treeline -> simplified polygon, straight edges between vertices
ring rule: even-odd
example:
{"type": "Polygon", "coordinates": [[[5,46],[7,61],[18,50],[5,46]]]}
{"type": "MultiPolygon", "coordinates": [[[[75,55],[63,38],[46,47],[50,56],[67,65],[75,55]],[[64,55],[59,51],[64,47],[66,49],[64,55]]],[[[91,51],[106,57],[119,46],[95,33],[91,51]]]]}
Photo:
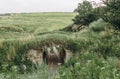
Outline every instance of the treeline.
{"type": "Polygon", "coordinates": [[[120,5],[120,0],[102,0],[102,4],[99,6],[97,6],[95,7],[92,2],[90,2],[85,0],[81,3],[79,3],[77,9],[73,10],[76,12],[78,12],[78,16],[77,14],[73,20],[74,24],[78,25],[79,26],[87,26],[92,22],[101,18],[105,21],[111,23],[116,29],[120,29],[120,7],[119,9],[120,5]]]}

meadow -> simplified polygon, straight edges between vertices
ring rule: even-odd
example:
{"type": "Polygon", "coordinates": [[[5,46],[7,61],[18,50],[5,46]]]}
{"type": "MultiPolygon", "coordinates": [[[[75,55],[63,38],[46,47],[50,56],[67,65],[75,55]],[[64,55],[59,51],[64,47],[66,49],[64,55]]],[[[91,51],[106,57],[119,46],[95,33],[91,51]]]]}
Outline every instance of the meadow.
{"type": "Polygon", "coordinates": [[[76,14],[77,13],[22,13],[20,14],[13,14],[1,15],[0,18],[0,79],[47,79],[50,74],[48,73],[47,68],[47,67],[43,65],[38,67],[34,70],[34,66],[24,60],[23,56],[26,51],[27,50],[32,48],[33,49],[39,50],[41,46],[43,46],[51,42],[55,43],[56,44],[62,44],[65,48],[69,50],[74,54],[63,66],[59,67],[58,72],[58,73],[55,77],[55,79],[120,79],[120,32],[115,30],[112,26],[111,24],[105,22],[101,19],[92,23],[87,27],[77,32],[72,32],[60,31],[60,29],[62,29],[71,24],[72,24],[72,20],[76,14]],[[20,74],[17,67],[22,63],[26,65],[28,69],[24,74],[20,74]]]}
{"type": "Polygon", "coordinates": [[[58,30],[63,28],[65,27],[72,22],[71,19],[74,18],[74,17],[76,13],[32,13],[26,14],[28,13],[24,13],[20,14],[13,14],[2,16],[0,16],[0,38],[11,39],[11,37],[14,38],[18,37],[17,38],[28,36],[30,35],[34,35],[45,32],[50,32],[54,30],[58,30]]]}

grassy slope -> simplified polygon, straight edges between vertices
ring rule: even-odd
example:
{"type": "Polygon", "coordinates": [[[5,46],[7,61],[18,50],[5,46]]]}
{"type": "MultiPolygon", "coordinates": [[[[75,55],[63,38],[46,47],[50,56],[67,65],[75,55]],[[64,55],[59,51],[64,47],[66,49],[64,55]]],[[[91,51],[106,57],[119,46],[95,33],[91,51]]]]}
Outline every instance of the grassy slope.
{"type": "Polygon", "coordinates": [[[66,27],[67,25],[72,23],[71,19],[77,14],[75,13],[32,13],[28,14],[22,13],[24,14],[15,14],[3,16],[0,16],[0,38],[13,38],[18,37],[16,38],[25,37],[29,35],[32,35],[45,32],[56,30],[66,27]]]}
{"type": "MultiPolygon", "coordinates": [[[[65,43],[65,46],[69,49],[75,54],[76,52],[75,57],[71,58],[69,62],[64,65],[66,66],[61,67],[59,71],[60,72],[57,76],[56,75],[57,79],[105,79],[119,79],[120,77],[120,53],[119,55],[120,47],[120,32],[116,33],[114,31],[112,28],[108,29],[107,27],[110,26],[110,25],[101,20],[98,21],[91,24],[89,28],[86,28],[80,32],[73,33],[61,32],[60,31],[50,32],[49,31],[57,30],[64,27],[69,24],[72,23],[70,19],[71,19],[76,15],[73,13],[41,13],[39,14],[16,14],[11,16],[2,16],[0,26],[5,27],[5,29],[0,30],[1,39],[0,44],[0,50],[1,54],[0,56],[1,60],[0,61],[5,67],[3,65],[3,71],[8,70],[4,69],[8,64],[6,64],[4,61],[10,62],[4,59],[7,57],[7,59],[11,60],[16,54],[17,53],[24,53],[26,49],[33,47],[39,49],[39,46],[43,43],[55,42],[56,43],[65,43]],[[13,17],[14,19],[9,20],[9,18],[7,17],[13,17]],[[6,29],[6,27],[10,27],[11,28],[12,25],[12,31],[10,28],[6,29]],[[61,26],[57,28],[54,28],[58,25],[58,26],[61,26]],[[44,32],[48,32],[43,34],[40,34],[44,32]],[[17,36],[18,40],[15,39],[17,36]],[[3,38],[7,38],[8,39],[3,39],[3,38]],[[51,27],[53,28],[49,28],[49,26],[51,27]],[[13,34],[12,35],[12,36],[9,35],[13,34]],[[40,27],[37,26],[42,26],[40,27]]],[[[39,69],[38,70],[37,74],[35,71],[32,75],[30,74],[26,74],[22,75],[16,74],[16,72],[14,68],[5,76],[2,74],[0,74],[0,78],[4,79],[8,78],[13,79],[17,79],[17,77],[19,77],[18,79],[46,79],[46,74],[46,70],[44,70],[44,67],[39,69]],[[41,76],[40,74],[45,74],[41,76]],[[44,72],[41,71],[43,70],[44,72]]]]}

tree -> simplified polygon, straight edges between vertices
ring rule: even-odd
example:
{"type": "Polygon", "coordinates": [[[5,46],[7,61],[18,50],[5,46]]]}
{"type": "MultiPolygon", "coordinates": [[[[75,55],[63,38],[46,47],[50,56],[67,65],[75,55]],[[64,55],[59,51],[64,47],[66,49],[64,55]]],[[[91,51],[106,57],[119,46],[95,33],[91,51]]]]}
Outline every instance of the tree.
{"type": "Polygon", "coordinates": [[[88,25],[92,22],[98,19],[98,16],[97,18],[95,11],[94,13],[94,9],[91,2],[84,0],[86,1],[84,1],[81,3],[79,3],[77,9],[75,9],[75,13],[76,12],[80,13],[74,17],[76,18],[73,19],[74,24],[81,25],[88,25]]]}
{"type": "Polygon", "coordinates": [[[103,0],[103,2],[105,5],[105,13],[104,13],[102,18],[107,22],[108,22],[115,26],[115,28],[120,29],[120,0],[103,0]]]}

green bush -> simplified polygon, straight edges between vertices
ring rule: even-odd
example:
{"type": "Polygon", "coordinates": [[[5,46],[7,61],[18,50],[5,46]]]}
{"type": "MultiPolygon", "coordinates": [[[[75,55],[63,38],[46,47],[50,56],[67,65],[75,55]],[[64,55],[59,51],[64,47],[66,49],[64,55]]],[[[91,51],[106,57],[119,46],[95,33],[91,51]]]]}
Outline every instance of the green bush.
{"type": "Polygon", "coordinates": [[[104,31],[108,24],[108,23],[105,22],[101,19],[98,20],[94,22],[89,25],[90,30],[94,31],[95,32],[99,32],[104,31]]]}

